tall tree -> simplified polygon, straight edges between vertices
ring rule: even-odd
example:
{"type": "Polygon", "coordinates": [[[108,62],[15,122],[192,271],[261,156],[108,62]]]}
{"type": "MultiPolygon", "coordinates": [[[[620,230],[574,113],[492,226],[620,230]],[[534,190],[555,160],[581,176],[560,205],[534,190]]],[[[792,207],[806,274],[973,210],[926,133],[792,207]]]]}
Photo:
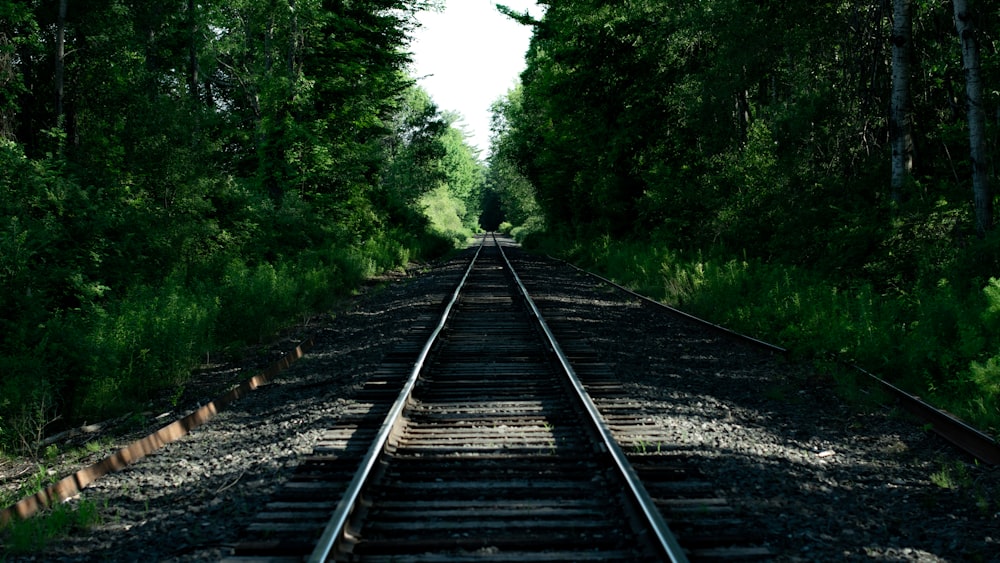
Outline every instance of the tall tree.
{"type": "Polygon", "coordinates": [[[542,212],[536,201],[534,188],[519,168],[515,154],[516,133],[513,128],[519,120],[518,116],[522,111],[523,87],[519,85],[491,105],[491,149],[488,161],[488,173],[484,187],[484,217],[481,225],[487,229],[496,229],[501,221],[508,221],[515,226],[524,226],[531,220],[540,225],[542,212]]]}
{"type": "Polygon", "coordinates": [[[974,209],[977,233],[981,236],[993,228],[993,203],[989,180],[988,157],[986,147],[986,127],[983,94],[983,82],[980,63],[979,48],[973,14],[966,0],[953,0],[955,24],[961,45],[962,66],[965,77],[967,114],[968,118],[970,153],[972,168],[974,209]]]}
{"type": "Polygon", "coordinates": [[[57,119],[62,119],[64,115],[64,98],[65,52],[66,39],[65,41],[67,10],[67,0],[59,0],[56,43],[55,70],[56,116],[57,119]]]}
{"type": "Polygon", "coordinates": [[[394,212],[404,218],[406,209],[414,207],[422,196],[433,189],[446,178],[440,163],[446,152],[441,140],[450,125],[444,118],[426,91],[417,86],[411,86],[389,123],[390,131],[384,141],[387,165],[383,174],[381,187],[384,192],[383,196],[394,212]]]}
{"type": "Polygon", "coordinates": [[[910,104],[910,66],[912,38],[912,0],[893,0],[892,57],[892,86],[890,128],[890,139],[892,150],[891,198],[897,206],[903,202],[904,189],[911,177],[913,166],[913,138],[911,133],[910,104]]]}
{"type": "MultiPolygon", "coordinates": [[[[158,386],[175,385],[173,374],[186,372],[194,350],[219,335],[239,340],[239,327],[271,323],[280,309],[318,306],[338,286],[352,286],[371,264],[389,267],[408,253],[383,252],[384,243],[418,251],[432,247],[416,239],[427,232],[415,196],[387,202],[379,185],[387,174],[388,123],[411,79],[406,76],[408,32],[415,24],[413,13],[431,3],[422,0],[175,0],[0,0],[0,281],[0,449],[10,444],[9,422],[33,410],[32,401],[55,402],[68,421],[75,413],[103,411],[109,396],[133,403],[158,386]],[[239,293],[258,278],[266,300],[239,293]],[[296,296],[279,303],[277,281],[296,296]],[[176,348],[151,341],[165,331],[176,348]]],[[[465,168],[450,170],[443,130],[434,137],[442,181],[455,177],[462,194],[472,196],[465,168]]],[[[422,177],[395,161],[397,178],[422,177]]]]}
{"type": "Polygon", "coordinates": [[[28,46],[37,42],[37,27],[31,7],[25,3],[14,0],[0,0],[0,140],[16,140],[18,125],[18,116],[20,109],[19,99],[27,90],[24,80],[23,65],[28,46]]]}
{"type": "Polygon", "coordinates": [[[200,100],[198,90],[199,86],[198,41],[200,30],[197,18],[197,5],[195,0],[188,0],[187,5],[188,49],[188,84],[189,94],[194,104],[198,104],[200,100]]]}

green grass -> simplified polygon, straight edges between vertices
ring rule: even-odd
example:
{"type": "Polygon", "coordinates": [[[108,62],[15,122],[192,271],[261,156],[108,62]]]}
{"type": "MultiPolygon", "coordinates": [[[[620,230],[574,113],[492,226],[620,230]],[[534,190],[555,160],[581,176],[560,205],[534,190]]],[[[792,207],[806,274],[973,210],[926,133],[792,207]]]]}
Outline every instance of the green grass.
{"type": "Polygon", "coordinates": [[[954,490],[971,487],[973,483],[966,467],[963,463],[957,461],[949,463],[943,462],[940,470],[933,472],[930,476],[930,481],[941,489],[954,490]]]}
{"type": "MultiPolygon", "coordinates": [[[[947,460],[939,459],[940,469],[930,474],[929,478],[932,483],[941,489],[948,491],[961,492],[968,496],[969,500],[974,504],[983,516],[989,516],[995,503],[988,492],[975,478],[978,468],[977,466],[971,466],[959,460],[947,460]]],[[[996,505],[1000,508],[1000,501],[996,501],[996,505]]]]}
{"type": "Polygon", "coordinates": [[[41,551],[53,540],[75,531],[86,530],[101,522],[101,515],[98,505],[92,500],[79,500],[81,501],[60,503],[31,518],[24,520],[16,520],[0,533],[4,549],[0,556],[34,553],[41,551]]]}
{"type": "Polygon", "coordinates": [[[39,464],[29,478],[22,483],[17,489],[5,489],[0,492],[0,507],[7,507],[19,501],[25,497],[36,493],[55,483],[56,479],[50,473],[47,468],[39,464]]]}

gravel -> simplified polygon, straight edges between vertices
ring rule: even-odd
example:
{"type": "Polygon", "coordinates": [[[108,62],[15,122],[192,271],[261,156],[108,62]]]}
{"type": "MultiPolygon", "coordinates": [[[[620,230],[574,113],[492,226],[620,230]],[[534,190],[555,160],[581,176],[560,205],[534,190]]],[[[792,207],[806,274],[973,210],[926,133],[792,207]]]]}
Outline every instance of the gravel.
{"type": "MultiPolygon", "coordinates": [[[[572,306],[592,348],[611,364],[622,382],[699,465],[745,521],[764,533],[780,561],[1000,561],[1000,476],[997,469],[980,466],[889,406],[849,404],[830,395],[836,384],[811,368],[728,339],[628,298],[554,262],[525,255],[527,270],[521,274],[535,298],[552,311],[572,306]],[[942,487],[944,471],[950,474],[955,487],[942,487]]],[[[100,523],[49,542],[39,553],[0,553],[8,561],[214,561],[224,557],[269,494],[281,485],[299,455],[309,452],[323,429],[336,421],[367,377],[407,330],[427,330],[422,323],[445,297],[439,280],[457,280],[463,266],[451,261],[392,282],[345,305],[337,312],[300,329],[317,335],[313,349],[274,382],[234,404],[209,423],[124,470],[100,479],[71,502],[92,501],[100,511],[100,523]]],[[[231,373],[235,366],[216,370],[231,373]]]]}

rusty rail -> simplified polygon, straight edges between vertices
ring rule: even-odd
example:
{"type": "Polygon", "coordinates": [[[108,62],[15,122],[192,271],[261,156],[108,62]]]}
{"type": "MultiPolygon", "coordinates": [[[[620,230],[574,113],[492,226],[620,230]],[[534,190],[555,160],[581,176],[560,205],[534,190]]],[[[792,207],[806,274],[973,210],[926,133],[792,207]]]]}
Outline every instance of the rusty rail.
{"type": "Polygon", "coordinates": [[[177,440],[213,418],[230,404],[267,383],[302,357],[315,341],[311,335],[298,345],[294,349],[260,373],[188,415],[165,426],[144,438],[136,441],[104,459],[78,471],[37,493],[24,498],[18,502],[0,511],[0,529],[5,528],[13,519],[27,519],[46,507],[73,497],[90,484],[107,474],[118,471],[168,444],[177,440]]]}

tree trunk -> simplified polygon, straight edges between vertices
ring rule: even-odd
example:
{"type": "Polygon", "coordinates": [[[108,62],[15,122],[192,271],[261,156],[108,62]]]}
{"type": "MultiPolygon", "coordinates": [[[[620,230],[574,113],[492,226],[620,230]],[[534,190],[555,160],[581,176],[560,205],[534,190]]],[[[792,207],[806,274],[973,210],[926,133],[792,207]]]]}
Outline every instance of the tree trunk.
{"type": "MultiPolygon", "coordinates": [[[[6,30],[0,29],[0,92],[14,90],[14,84],[18,79],[18,74],[15,63],[16,58],[12,40],[8,36],[6,30]]],[[[0,140],[15,140],[16,121],[15,104],[6,103],[0,107],[0,140]]]]}
{"type": "Polygon", "coordinates": [[[295,83],[299,74],[299,58],[301,51],[301,32],[298,15],[296,8],[296,0],[289,0],[289,9],[291,13],[290,30],[289,34],[290,38],[288,57],[288,70],[292,85],[292,93],[294,96],[295,88],[295,83]]]}
{"type": "Polygon", "coordinates": [[[188,77],[190,95],[196,107],[200,100],[198,89],[199,83],[199,73],[197,51],[197,44],[198,28],[196,16],[196,9],[195,0],[188,0],[187,7],[188,14],[189,40],[188,66],[189,64],[188,77]]]}
{"type": "Polygon", "coordinates": [[[972,16],[967,0],[953,0],[956,28],[961,44],[963,69],[966,83],[966,99],[970,144],[970,158],[972,165],[974,208],[977,234],[982,237],[992,228],[993,203],[989,183],[986,144],[985,115],[983,107],[983,83],[980,69],[979,50],[972,16]]]}
{"type": "Polygon", "coordinates": [[[63,117],[64,111],[64,81],[65,59],[65,30],[67,10],[67,0],[60,0],[57,24],[55,73],[56,113],[57,122],[63,117]]]}
{"type": "Polygon", "coordinates": [[[890,129],[892,152],[891,198],[895,205],[902,204],[904,197],[904,188],[911,177],[913,165],[913,142],[910,124],[910,72],[909,65],[912,40],[912,0],[893,0],[892,61],[892,85],[890,129]]]}
{"type": "Polygon", "coordinates": [[[735,108],[739,141],[741,147],[747,144],[751,115],[749,99],[747,90],[743,89],[736,93],[736,99],[735,108]]]}

